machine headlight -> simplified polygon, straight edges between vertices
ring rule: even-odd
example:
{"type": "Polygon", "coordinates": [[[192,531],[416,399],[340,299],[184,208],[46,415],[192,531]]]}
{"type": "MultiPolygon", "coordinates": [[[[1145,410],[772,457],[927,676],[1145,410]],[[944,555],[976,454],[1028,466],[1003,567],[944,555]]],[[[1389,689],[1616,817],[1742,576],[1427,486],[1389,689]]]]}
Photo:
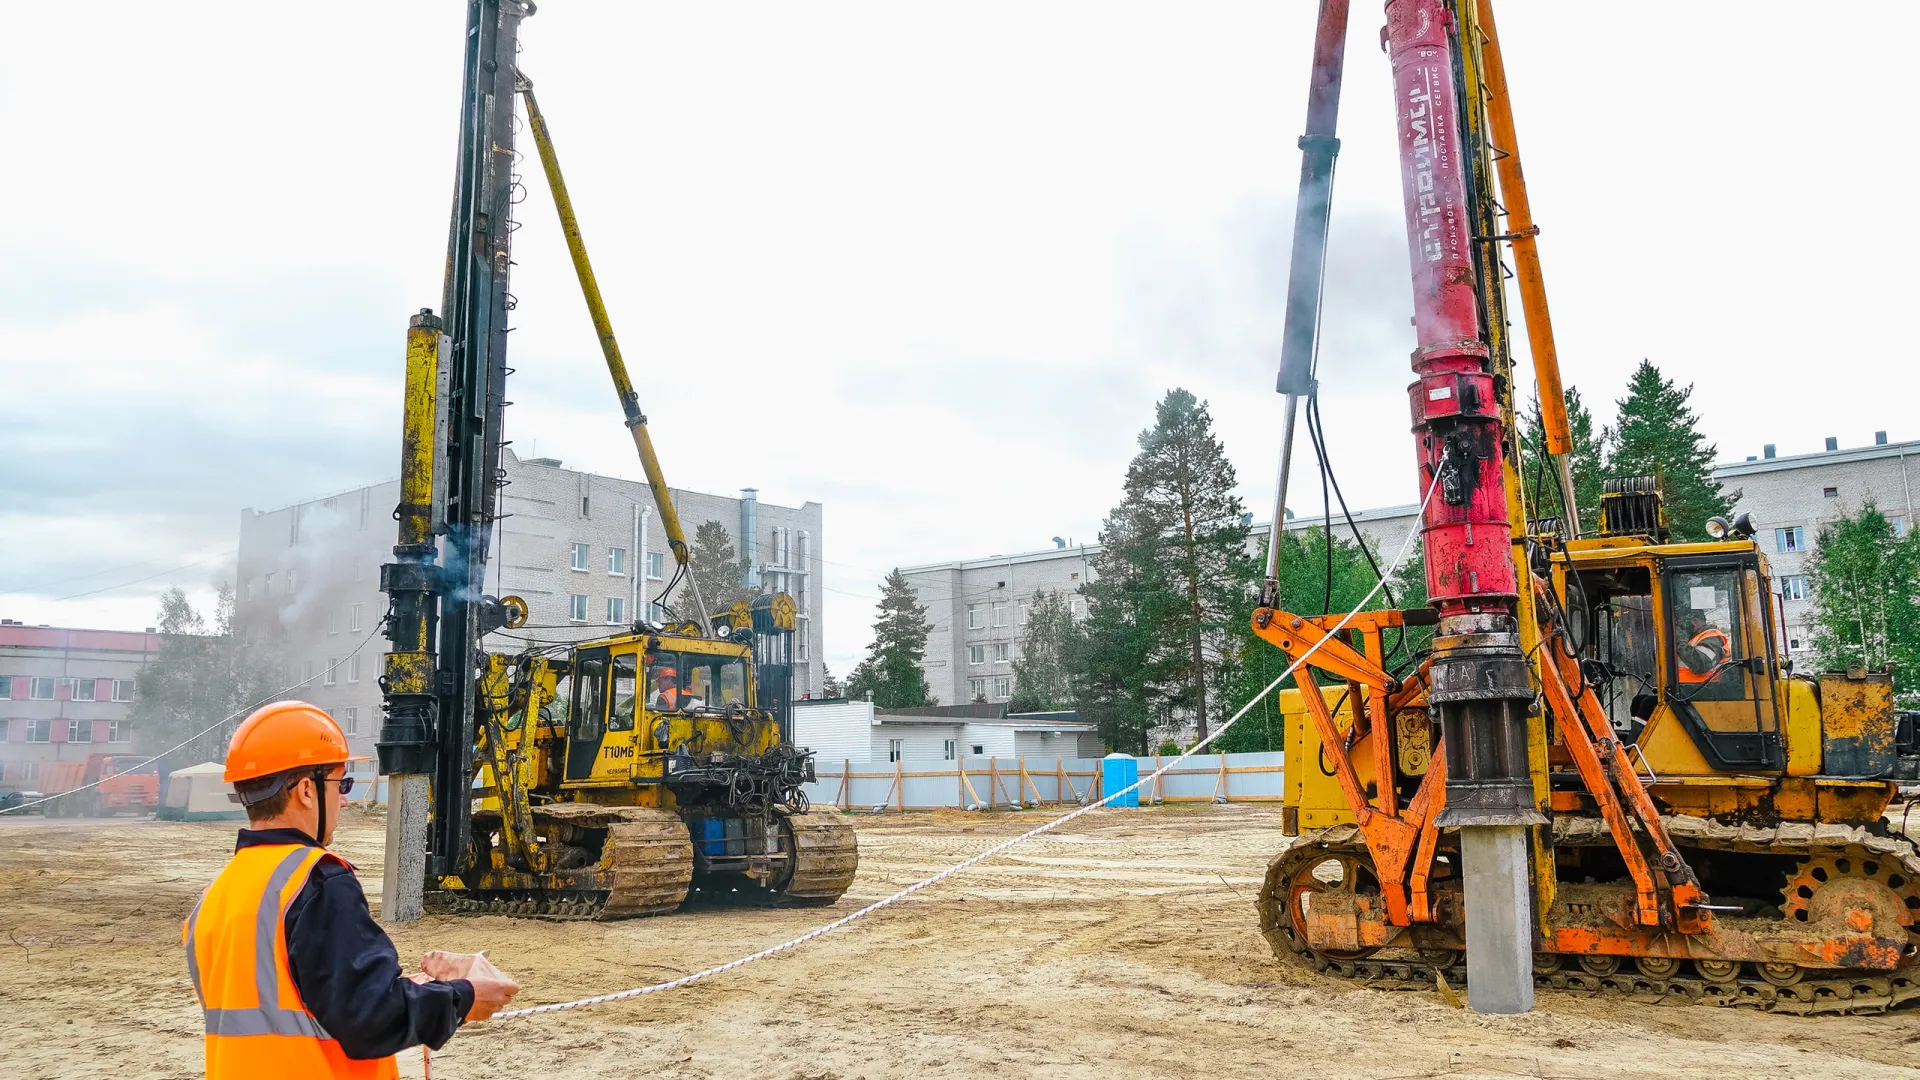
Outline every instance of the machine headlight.
{"type": "Polygon", "coordinates": [[[1704,528],[1709,537],[1718,540],[1726,538],[1731,530],[1730,523],[1721,517],[1715,516],[1708,519],[1705,524],[1704,528]]]}

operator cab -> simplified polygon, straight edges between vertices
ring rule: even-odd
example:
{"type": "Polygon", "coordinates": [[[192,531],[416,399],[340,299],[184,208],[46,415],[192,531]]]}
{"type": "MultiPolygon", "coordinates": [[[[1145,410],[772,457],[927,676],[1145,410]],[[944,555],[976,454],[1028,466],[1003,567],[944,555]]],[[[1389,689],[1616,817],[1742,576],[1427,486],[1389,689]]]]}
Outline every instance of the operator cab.
{"type": "Polygon", "coordinates": [[[1607,535],[1568,542],[1552,559],[1553,588],[1562,601],[1584,673],[1621,737],[1642,746],[1680,731],[1715,771],[1780,771],[1787,767],[1774,694],[1781,667],[1778,624],[1767,559],[1750,539],[1728,536],[1705,543],[1666,543],[1661,520],[1656,539],[1648,535],[1607,535]]]}

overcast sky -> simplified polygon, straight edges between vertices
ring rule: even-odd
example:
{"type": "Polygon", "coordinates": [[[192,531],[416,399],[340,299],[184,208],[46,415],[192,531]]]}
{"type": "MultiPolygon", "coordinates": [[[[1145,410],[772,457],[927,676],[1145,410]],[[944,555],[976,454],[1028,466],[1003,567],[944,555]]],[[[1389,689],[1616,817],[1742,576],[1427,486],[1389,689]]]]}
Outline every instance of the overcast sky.
{"type": "MultiPolygon", "coordinates": [[[[843,675],[867,646],[875,582],[890,566],[1022,551],[1096,535],[1158,396],[1179,384],[1209,401],[1251,510],[1267,515],[1280,405],[1273,392],[1315,3],[664,4],[552,0],[523,27],[523,67],[539,86],[612,315],[674,486],[825,505],[827,661],[843,675]]],[[[410,311],[438,304],[457,119],[464,4],[448,0],[324,8],[205,2],[42,4],[11,12],[0,105],[8,161],[0,192],[0,615],[30,622],[134,629],[152,623],[157,591],[174,583],[202,595],[228,571],[242,507],[271,508],[396,475],[403,332],[410,311]]],[[[1778,443],[1782,454],[1919,434],[1911,139],[1900,122],[1920,4],[1665,3],[1584,6],[1501,0],[1500,20],[1565,377],[1607,412],[1640,357],[1696,388],[1694,402],[1723,461],[1778,443]]],[[[1350,36],[1322,354],[1322,398],[1335,465],[1356,508],[1414,501],[1406,400],[1411,304],[1379,4],[1358,0],[1350,36]]],[[[529,143],[517,257],[509,435],[520,449],[613,475],[639,476],[529,143]]]]}

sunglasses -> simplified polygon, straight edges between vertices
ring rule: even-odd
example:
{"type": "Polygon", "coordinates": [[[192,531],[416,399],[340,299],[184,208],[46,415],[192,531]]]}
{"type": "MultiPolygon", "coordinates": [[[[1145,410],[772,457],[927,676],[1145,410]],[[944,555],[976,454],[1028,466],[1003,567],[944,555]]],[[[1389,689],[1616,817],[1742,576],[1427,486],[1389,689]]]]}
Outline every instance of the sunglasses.
{"type": "Polygon", "coordinates": [[[338,784],[341,796],[351,793],[356,783],[356,778],[351,776],[340,778],[330,778],[317,776],[313,778],[317,783],[338,784]]]}

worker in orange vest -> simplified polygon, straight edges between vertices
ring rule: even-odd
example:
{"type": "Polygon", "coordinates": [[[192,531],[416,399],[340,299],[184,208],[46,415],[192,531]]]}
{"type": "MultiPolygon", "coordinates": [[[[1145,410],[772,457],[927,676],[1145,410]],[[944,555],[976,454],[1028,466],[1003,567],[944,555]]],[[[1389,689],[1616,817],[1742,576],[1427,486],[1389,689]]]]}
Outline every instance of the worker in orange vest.
{"type": "Polygon", "coordinates": [[[249,827],[241,830],[233,857],[203,895],[182,928],[188,969],[204,1013],[206,1069],[210,1080],[272,1076],[397,1078],[396,1052],[416,1045],[443,1046],[461,1023],[487,1019],[508,1003],[519,987],[480,956],[429,953],[419,974],[403,975],[395,947],[373,919],[352,865],[326,849],[354,780],[345,774],[349,756],[346,739],[328,713],[306,702],[282,701],[259,708],[241,723],[231,741],[223,774],[248,812],[249,827]]]}
{"type": "Polygon", "coordinates": [[[1688,684],[1706,683],[1718,677],[1721,664],[1729,658],[1731,653],[1731,640],[1729,635],[1695,613],[1686,620],[1686,628],[1689,638],[1685,646],[1679,650],[1680,665],[1677,674],[1680,682],[1688,684]]]}

